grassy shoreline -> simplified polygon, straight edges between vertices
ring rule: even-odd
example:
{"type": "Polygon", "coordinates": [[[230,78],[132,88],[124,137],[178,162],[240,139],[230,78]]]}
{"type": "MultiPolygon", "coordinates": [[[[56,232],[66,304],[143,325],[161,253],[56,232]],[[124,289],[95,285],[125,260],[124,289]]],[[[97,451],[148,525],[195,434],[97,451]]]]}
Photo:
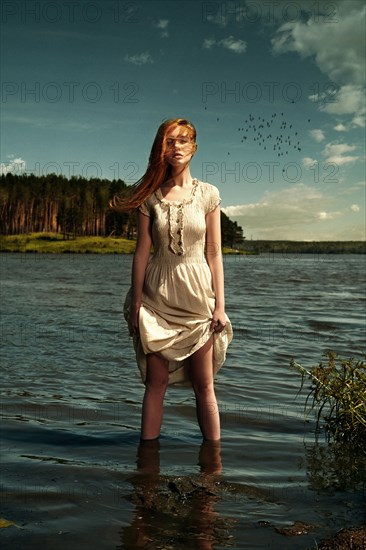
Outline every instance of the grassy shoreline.
{"type": "MultiPolygon", "coordinates": [[[[15,253],[38,253],[61,254],[65,253],[86,254],[133,254],[135,250],[136,241],[127,239],[120,237],[86,237],[78,236],[74,238],[64,238],[62,234],[50,233],[31,233],[29,234],[0,236],[0,252],[15,253]]],[[[246,252],[224,247],[223,254],[246,254],[246,252]]],[[[253,255],[253,252],[248,253],[253,255]]]]}
{"type": "MultiPolygon", "coordinates": [[[[60,254],[64,253],[91,254],[134,254],[136,242],[120,237],[96,237],[92,236],[86,237],[81,236],[66,238],[61,234],[53,233],[30,233],[18,235],[0,235],[0,252],[23,253],[39,253],[60,254]]],[[[366,254],[366,241],[352,241],[306,242],[301,241],[257,240],[257,241],[244,241],[244,249],[240,250],[228,247],[223,247],[222,252],[226,255],[253,255],[274,253],[283,254],[366,254]]]]}
{"type": "Polygon", "coordinates": [[[0,252],[29,253],[48,253],[52,254],[73,253],[116,254],[133,254],[135,247],[135,241],[120,238],[106,237],[88,237],[64,238],[62,234],[50,233],[31,233],[29,234],[0,236],[0,252]]]}

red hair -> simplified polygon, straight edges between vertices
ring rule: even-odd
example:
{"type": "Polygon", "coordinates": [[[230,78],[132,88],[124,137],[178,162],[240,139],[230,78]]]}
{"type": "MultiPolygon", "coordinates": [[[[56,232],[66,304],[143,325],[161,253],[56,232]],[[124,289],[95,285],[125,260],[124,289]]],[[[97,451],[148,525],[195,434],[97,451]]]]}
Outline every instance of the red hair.
{"type": "Polygon", "coordinates": [[[192,142],[192,154],[196,149],[196,130],[192,123],[185,119],[179,117],[174,119],[169,119],[162,123],[158,129],[150,153],[148,165],[145,173],[136,183],[129,187],[128,191],[128,195],[121,195],[114,197],[110,205],[113,208],[120,211],[127,211],[135,209],[139,206],[167,180],[170,176],[171,168],[165,158],[167,147],[166,142],[168,132],[176,127],[180,127],[186,131],[184,135],[188,134],[192,142]]]}

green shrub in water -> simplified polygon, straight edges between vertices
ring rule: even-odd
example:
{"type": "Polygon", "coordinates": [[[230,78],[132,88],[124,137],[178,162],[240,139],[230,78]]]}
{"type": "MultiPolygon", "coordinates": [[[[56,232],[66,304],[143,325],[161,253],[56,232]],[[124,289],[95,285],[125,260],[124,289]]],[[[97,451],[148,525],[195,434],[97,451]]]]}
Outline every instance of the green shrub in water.
{"type": "Polygon", "coordinates": [[[353,359],[342,359],[333,351],[329,351],[324,355],[326,361],[322,361],[308,370],[292,359],[291,366],[300,372],[302,378],[300,392],[303,387],[306,379],[310,380],[310,387],[305,404],[305,414],[316,410],[317,428],[325,428],[328,439],[337,442],[351,442],[366,448],[366,367],[364,362],[353,359]]]}

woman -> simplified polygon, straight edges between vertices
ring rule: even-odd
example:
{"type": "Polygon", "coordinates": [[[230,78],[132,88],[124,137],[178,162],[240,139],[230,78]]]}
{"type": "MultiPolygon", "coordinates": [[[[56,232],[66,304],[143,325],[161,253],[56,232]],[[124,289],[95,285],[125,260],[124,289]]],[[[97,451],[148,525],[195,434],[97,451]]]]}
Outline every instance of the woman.
{"type": "Polygon", "coordinates": [[[165,121],[159,128],[153,144],[146,173],[136,185],[130,198],[115,201],[114,206],[122,210],[138,209],[138,235],[132,270],[132,286],[125,302],[125,314],[134,343],[138,364],[145,387],[142,411],[141,440],[151,440],[159,437],[162,422],[164,395],[169,384],[190,380],[195,393],[198,423],[205,440],[220,440],[220,421],[213,380],[215,374],[225,360],[226,349],[232,338],[232,328],[224,309],[224,282],[221,249],[219,194],[216,187],[192,178],[190,171],[190,162],[197,149],[195,128],[188,120],[178,118],[165,121]],[[150,252],[153,244],[154,252],[150,259],[150,252]]]}

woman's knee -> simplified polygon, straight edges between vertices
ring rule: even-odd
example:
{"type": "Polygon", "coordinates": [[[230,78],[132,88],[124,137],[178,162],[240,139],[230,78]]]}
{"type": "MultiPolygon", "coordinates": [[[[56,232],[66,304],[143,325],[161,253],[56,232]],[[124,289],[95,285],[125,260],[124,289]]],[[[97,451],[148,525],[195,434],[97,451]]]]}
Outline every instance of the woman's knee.
{"type": "Polygon", "coordinates": [[[165,391],[168,385],[169,376],[168,367],[168,361],[156,355],[151,354],[147,356],[146,386],[147,388],[152,389],[156,391],[165,391]]]}
{"type": "Polygon", "coordinates": [[[214,394],[214,387],[213,380],[211,379],[201,379],[193,377],[191,377],[191,382],[196,396],[202,397],[206,397],[211,395],[214,394]]]}
{"type": "Polygon", "coordinates": [[[146,389],[150,390],[151,391],[164,393],[166,391],[168,384],[168,378],[157,376],[147,376],[146,379],[145,385],[146,389]]]}
{"type": "Polygon", "coordinates": [[[212,353],[212,341],[209,341],[190,358],[189,376],[194,390],[196,394],[204,396],[214,392],[213,360],[212,353]]]}

